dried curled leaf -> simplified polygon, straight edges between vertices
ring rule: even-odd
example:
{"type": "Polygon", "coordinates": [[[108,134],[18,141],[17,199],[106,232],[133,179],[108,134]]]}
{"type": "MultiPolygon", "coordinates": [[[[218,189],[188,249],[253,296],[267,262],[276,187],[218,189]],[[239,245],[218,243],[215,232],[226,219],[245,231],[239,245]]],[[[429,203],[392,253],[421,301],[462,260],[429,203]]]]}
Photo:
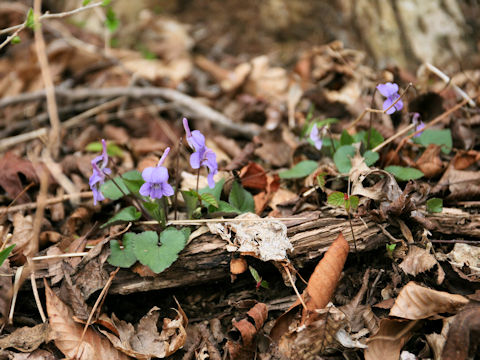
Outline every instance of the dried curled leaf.
{"type": "Polygon", "coordinates": [[[411,331],[415,323],[410,321],[404,321],[392,319],[381,319],[379,329],[376,334],[368,339],[368,349],[364,351],[365,360],[398,360],[400,355],[400,351],[411,336],[411,331]]]}
{"type": "MultiPolygon", "coordinates": [[[[308,284],[304,296],[306,306],[310,312],[316,309],[323,309],[329,302],[337,285],[339,278],[349,252],[349,245],[341,232],[332,244],[316,267],[308,282],[308,284]]],[[[302,319],[305,320],[308,315],[304,308],[302,315],[302,319]]]]}
{"type": "Polygon", "coordinates": [[[157,328],[157,323],[160,313],[160,309],[154,306],[135,326],[117,318],[113,313],[112,318],[112,324],[115,328],[118,336],[106,331],[100,330],[112,343],[115,348],[128,355],[139,359],[164,358],[169,356],[174,353],[185,344],[186,338],[186,332],[185,327],[188,321],[181,307],[179,307],[176,318],[172,320],[167,318],[163,318],[163,325],[160,334],[157,328]]]}
{"type": "Polygon", "coordinates": [[[319,311],[319,319],[306,326],[300,326],[293,331],[282,336],[279,342],[279,350],[287,359],[297,359],[301,360],[312,359],[317,355],[327,353],[329,349],[334,349],[339,347],[339,343],[335,340],[337,331],[344,327],[346,322],[345,314],[332,305],[324,309],[319,311]]]}
{"type": "Polygon", "coordinates": [[[419,285],[413,282],[410,282],[402,288],[389,315],[412,320],[424,319],[442,313],[454,313],[470,301],[463,296],[440,291],[433,290],[419,285]]]}
{"type": "Polygon", "coordinates": [[[232,360],[251,359],[256,347],[255,339],[259,330],[261,329],[268,315],[268,311],[267,306],[263,303],[258,303],[247,312],[248,317],[239,321],[233,321],[234,328],[231,332],[231,339],[228,340],[227,347],[232,360]],[[240,341],[235,341],[234,338],[240,338],[240,341]],[[237,333],[239,333],[239,337],[237,333]]]}
{"type": "Polygon", "coordinates": [[[0,349],[10,348],[14,348],[20,351],[25,352],[31,352],[38,348],[42,343],[49,343],[49,336],[50,326],[46,323],[42,323],[32,327],[24,327],[16,329],[14,332],[0,339],[0,349]]]}
{"type": "MultiPolygon", "coordinates": [[[[327,251],[324,256],[315,269],[302,296],[306,305],[308,310],[303,309],[301,324],[303,325],[308,315],[310,315],[309,322],[314,321],[316,313],[313,312],[317,309],[322,309],[328,304],[336,286],[338,281],[349,251],[349,245],[341,232],[327,251]]],[[[270,336],[274,342],[278,342],[282,336],[287,332],[295,317],[297,307],[302,303],[298,300],[283,314],[277,319],[270,333],[270,336]]]]}
{"type": "Polygon", "coordinates": [[[126,360],[130,358],[114,348],[110,342],[102,336],[90,328],[88,328],[82,340],[83,327],[72,320],[72,312],[55,294],[51,289],[45,280],[45,288],[47,311],[52,332],[51,336],[59,350],[68,358],[74,358],[78,360],[110,359],[126,360]]]}

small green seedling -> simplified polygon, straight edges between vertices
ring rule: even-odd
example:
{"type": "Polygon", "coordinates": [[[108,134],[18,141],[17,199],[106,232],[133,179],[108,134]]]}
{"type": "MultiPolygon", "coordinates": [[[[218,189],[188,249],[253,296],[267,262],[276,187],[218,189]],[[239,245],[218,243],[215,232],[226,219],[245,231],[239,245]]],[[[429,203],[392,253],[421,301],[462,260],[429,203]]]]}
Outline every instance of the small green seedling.
{"type": "Polygon", "coordinates": [[[257,291],[260,287],[266,288],[264,289],[269,289],[269,285],[267,281],[263,280],[261,276],[259,274],[256,269],[251,266],[249,266],[249,269],[252,276],[255,279],[256,283],[256,287],[257,291]]]}

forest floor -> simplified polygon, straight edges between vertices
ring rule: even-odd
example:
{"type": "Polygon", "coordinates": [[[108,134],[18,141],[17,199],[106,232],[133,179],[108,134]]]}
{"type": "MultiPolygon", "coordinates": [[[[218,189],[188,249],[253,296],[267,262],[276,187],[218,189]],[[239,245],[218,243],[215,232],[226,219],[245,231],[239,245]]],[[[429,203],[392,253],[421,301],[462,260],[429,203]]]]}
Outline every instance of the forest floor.
{"type": "Polygon", "coordinates": [[[106,27],[96,34],[69,16],[42,15],[41,27],[21,3],[11,2],[2,9],[2,30],[0,36],[0,359],[304,359],[477,359],[480,335],[480,153],[479,68],[447,75],[431,64],[423,64],[416,73],[394,67],[380,70],[367,63],[363,51],[346,48],[338,41],[316,46],[259,35],[239,20],[221,37],[224,18],[205,30],[196,25],[202,9],[173,18],[146,12],[134,29],[120,26],[110,7],[86,1],[76,12],[95,11],[106,27]]]}

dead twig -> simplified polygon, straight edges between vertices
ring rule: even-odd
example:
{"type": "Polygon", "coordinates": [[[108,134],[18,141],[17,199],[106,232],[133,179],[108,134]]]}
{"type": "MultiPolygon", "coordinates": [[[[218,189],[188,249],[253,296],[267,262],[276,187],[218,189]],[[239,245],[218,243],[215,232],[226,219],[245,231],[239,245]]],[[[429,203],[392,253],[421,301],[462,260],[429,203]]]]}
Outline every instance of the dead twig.
{"type": "Polygon", "coordinates": [[[59,154],[60,140],[60,122],[57,105],[55,97],[55,89],[46,51],[46,47],[42,29],[40,25],[39,19],[41,15],[41,0],[34,0],[34,4],[33,8],[35,21],[34,28],[35,45],[37,57],[39,63],[47,101],[47,109],[49,116],[51,126],[51,130],[49,136],[49,141],[48,148],[54,159],[57,158],[59,154]]]}

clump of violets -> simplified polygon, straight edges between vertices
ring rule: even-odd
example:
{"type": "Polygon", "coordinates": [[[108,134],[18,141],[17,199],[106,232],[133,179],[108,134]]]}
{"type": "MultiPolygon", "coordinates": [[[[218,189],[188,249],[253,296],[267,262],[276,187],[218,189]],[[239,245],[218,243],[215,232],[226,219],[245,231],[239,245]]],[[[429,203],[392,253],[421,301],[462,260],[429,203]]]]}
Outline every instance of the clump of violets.
{"type": "Polygon", "coordinates": [[[412,122],[415,127],[414,133],[415,132],[422,131],[412,137],[417,138],[422,134],[423,131],[420,130],[423,130],[425,127],[425,123],[422,121],[420,120],[419,122],[420,114],[416,112],[414,114],[413,112],[412,122]]]}
{"type": "MultiPolygon", "coordinates": [[[[310,138],[314,144],[314,145],[317,150],[321,150],[323,143],[322,137],[318,128],[317,124],[314,124],[314,125],[311,130],[310,134],[310,138]]],[[[326,129],[326,127],[323,127],[322,130],[322,134],[323,136],[326,129]]]]}
{"type": "Polygon", "coordinates": [[[207,175],[208,185],[210,188],[214,188],[215,184],[213,177],[218,171],[218,166],[215,152],[207,147],[205,143],[205,138],[203,134],[198,130],[190,131],[190,130],[187,118],[183,118],[183,125],[185,129],[186,133],[186,138],[189,145],[194,151],[190,157],[190,164],[193,169],[198,169],[202,166],[206,167],[208,171],[208,177],[207,175]]]}
{"type": "Polygon", "coordinates": [[[383,104],[383,111],[387,110],[386,113],[390,115],[394,113],[395,111],[399,111],[403,108],[403,104],[402,100],[395,102],[400,96],[398,93],[399,88],[397,84],[389,82],[383,84],[379,84],[376,88],[386,99],[383,104]],[[391,105],[395,103],[395,105],[393,106],[391,105]]]}
{"type": "Polygon", "coordinates": [[[171,185],[168,183],[169,177],[168,171],[165,167],[161,166],[164,162],[170,150],[169,146],[164,152],[156,167],[148,167],[144,169],[142,173],[142,178],[146,181],[139,190],[139,193],[143,196],[149,197],[153,199],[160,199],[164,196],[170,196],[174,194],[174,191],[171,185]]]}
{"type": "Polygon", "coordinates": [[[111,169],[107,168],[108,162],[108,157],[106,143],[105,139],[102,139],[102,147],[103,149],[102,154],[94,158],[91,163],[93,169],[93,173],[89,179],[89,184],[91,189],[93,193],[93,200],[95,205],[100,201],[104,200],[105,198],[101,192],[100,187],[105,181],[106,176],[111,175],[111,169]]]}

